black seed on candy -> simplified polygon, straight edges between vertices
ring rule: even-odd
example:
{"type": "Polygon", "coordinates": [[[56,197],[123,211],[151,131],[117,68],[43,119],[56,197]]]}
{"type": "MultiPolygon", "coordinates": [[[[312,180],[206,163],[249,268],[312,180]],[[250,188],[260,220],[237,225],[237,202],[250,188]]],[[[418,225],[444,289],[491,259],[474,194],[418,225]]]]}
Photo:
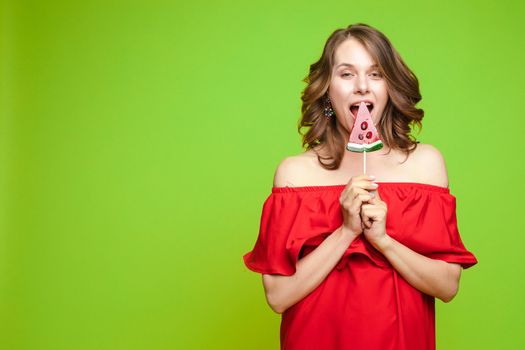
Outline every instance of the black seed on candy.
{"type": "Polygon", "coordinates": [[[367,129],[367,125],[368,126],[366,121],[363,121],[361,124],[361,128],[362,130],[366,130],[367,129]]]}
{"type": "Polygon", "coordinates": [[[371,133],[370,131],[366,133],[366,138],[369,139],[372,137],[372,131],[371,133]]]}
{"type": "Polygon", "coordinates": [[[363,134],[359,134],[358,137],[360,140],[363,140],[364,136],[363,138],[363,134]]]}

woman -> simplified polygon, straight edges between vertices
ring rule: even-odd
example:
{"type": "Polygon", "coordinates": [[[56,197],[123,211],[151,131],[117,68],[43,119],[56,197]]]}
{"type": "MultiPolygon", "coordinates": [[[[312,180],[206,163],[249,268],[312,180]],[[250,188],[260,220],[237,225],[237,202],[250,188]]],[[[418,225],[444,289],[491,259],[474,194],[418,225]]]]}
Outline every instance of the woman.
{"type": "Polygon", "coordinates": [[[264,205],[259,236],[253,250],[244,256],[245,264],[252,270],[263,274],[263,283],[268,303],[275,312],[282,314],[281,331],[281,349],[435,349],[434,297],[448,303],[457,294],[461,270],[476,264],[476,258],[463,246],[457,228],[454,197],[449,193],[447,174],[443,158],[436,148],[416,142],[409,134],[412,126],[420,126],[424,111],[414,106],[421,98],[417,79],[382,33],[363,23],[336,30],[327,40],[321,58],[311,66],[302,97],[302,116],[298,129],[308,128],[303,135],[304,153],[287,158],[279,165],[274,178],[274,188],[264,205]],[[374,123],[385,146],[381,150],[367,154],[367,175],[362,173],[362,154],[344,150],[356,116],[356,104],[367,102],[374,123]]]}

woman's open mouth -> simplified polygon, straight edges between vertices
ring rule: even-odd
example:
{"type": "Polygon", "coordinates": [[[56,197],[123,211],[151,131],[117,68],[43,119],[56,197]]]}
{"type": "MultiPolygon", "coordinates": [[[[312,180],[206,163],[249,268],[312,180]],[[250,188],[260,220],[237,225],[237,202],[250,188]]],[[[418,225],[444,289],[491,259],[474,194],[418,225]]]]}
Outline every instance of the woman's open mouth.
{"type": "MultiPolygon", "coordinates": [[[[358,102],[351,105],[350,110],[354,118],[354,121],[357,117],[357,115],[359,108],[359,106],[361,102],[358,102]]],[[[366,106],[368,109],[369,113],[371,113],[374,107],[373,103],[369,102],[365,102],[366,106]]]]}

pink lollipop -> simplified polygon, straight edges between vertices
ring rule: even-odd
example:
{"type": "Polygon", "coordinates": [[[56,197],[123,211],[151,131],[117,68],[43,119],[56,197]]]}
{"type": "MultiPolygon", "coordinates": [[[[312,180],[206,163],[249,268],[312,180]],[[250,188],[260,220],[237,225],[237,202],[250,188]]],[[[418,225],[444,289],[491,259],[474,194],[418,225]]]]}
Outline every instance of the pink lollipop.
{"type": "Polygon", "coordinates": [[[366,152],[370,152],[378,150],[382,148],[383,144],[379,137],[378,133],[365,102],[361,102],[357,114],[346,148],[348,151],[357,152],[363,152],[363,168],[365,174],[366,172],[366,152]]]}

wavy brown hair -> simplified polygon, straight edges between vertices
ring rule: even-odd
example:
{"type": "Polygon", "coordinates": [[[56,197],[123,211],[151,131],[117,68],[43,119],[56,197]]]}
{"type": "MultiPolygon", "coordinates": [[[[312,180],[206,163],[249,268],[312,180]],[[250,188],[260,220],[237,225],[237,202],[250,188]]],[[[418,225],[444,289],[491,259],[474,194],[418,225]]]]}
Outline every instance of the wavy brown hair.
{"type": "Polygon", "coordinates": [[[311,65],[309,73],[304,80],[307,84],[301,95],[302,103],[301,111],[302,115],[298,125],[298,130],[302,137],[302,145],[306,150],[313,149],[317,154],[318,160],[325,169],[334,170],[339,168],[345,151],[348,133],[337,121],[335,117],[327,118],[322,111],[326,106],[326,98],[332,75],[335,51],[341,43],[351,38],[358,40],[366,49],[378,65],[380,71],[387,83],[388,95],[388,100],[377,127],[382,139],[383,143],[391,149],[404,151],[407,157],[417,146],[418,141],[410,134],[412,127],[416,126],[421,130],[424,111],[415,106],[421,99],[418,80],[415,75],[404,62],[387,37],[375,28],[363,23],[359,23],[334,31],[330,36],[325,44],[323,52],[319,60],[311,65]],[[324,157],[319,153],[318,148],[325,151],[324,157]]]}

